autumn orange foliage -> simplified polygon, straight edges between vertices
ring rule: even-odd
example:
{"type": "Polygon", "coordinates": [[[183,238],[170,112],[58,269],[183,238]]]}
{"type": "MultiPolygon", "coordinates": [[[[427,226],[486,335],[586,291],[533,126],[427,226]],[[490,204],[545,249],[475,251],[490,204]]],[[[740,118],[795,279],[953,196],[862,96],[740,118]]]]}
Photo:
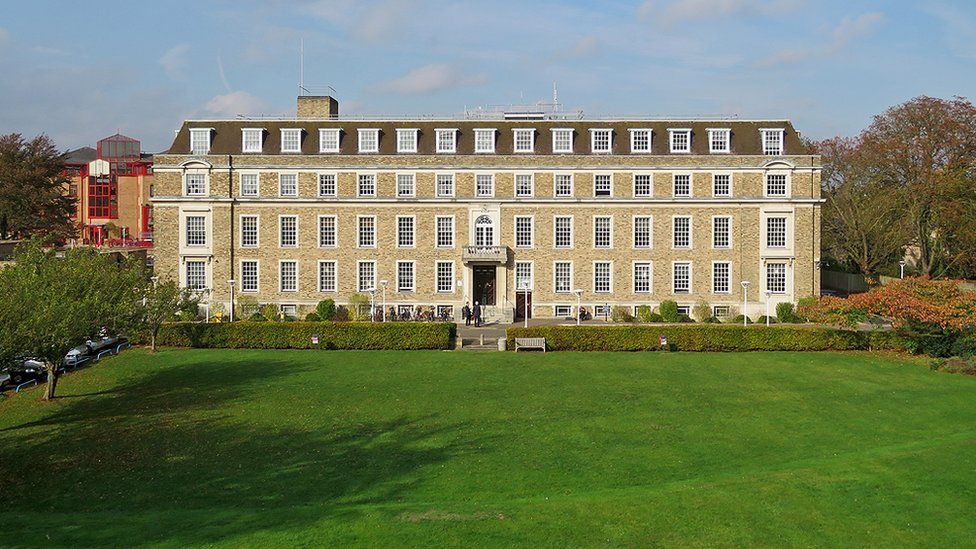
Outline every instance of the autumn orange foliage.
{"type": "Polygon", "coordinates": [[[936,280],[923,276],[902,279],[874,288],[868,292],[854,295],[848,298],[825,297],[800,309],[800,313],[815,322],[853,326],[858,322],[866,319],[868,315],[876,315],[891,321],[895,327],[902,327],[909,323],[935,324],[944,330],[970,330],[976,327],[976,292],[965,291],[954,280],[936,280]]]}

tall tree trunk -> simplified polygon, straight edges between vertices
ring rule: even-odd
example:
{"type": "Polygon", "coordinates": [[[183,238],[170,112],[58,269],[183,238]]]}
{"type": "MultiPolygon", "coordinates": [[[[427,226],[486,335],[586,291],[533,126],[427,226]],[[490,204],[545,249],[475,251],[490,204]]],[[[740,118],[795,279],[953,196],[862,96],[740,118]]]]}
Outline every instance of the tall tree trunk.
{"type": "Polygon", "coordinates": [[[45,391],[44,400],[52,401],[55,396],[55,392],[58,379],[57,366],[48,364],[47,367],[47,382],[45,391]]]}
{"type": "Polygon", "coordinates": [[[156,353],[156,337],[157,331],[153,329],[151,336],[151,353],[156,353]]]}

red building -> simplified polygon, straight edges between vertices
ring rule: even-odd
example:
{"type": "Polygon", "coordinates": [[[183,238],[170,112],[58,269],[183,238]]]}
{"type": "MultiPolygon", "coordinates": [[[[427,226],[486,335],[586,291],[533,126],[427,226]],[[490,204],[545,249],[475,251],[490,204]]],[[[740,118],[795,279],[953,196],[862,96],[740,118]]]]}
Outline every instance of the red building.
{"type": "Polygon", "coordinates": [[[80,227],[79,236],[84,243],[99,246],[104,244],[119,245],[150,245],[152,238],[152,210],[149,202],[152,192],[152,155],[141,153],[141,141],[119,134],[98,140],[97,148],[85,147],[67,152],[65,160],[65,172],[71,176],[68,192],[77,199],[77,209],[74,217],[80,227]]]}

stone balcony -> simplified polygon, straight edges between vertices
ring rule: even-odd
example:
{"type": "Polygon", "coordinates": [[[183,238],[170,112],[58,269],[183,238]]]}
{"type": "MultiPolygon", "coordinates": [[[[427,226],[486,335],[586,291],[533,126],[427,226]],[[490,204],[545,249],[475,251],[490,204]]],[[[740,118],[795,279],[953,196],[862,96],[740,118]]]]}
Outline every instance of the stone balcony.
{"type": "Polygon", "coordinates": [[[462,260],[465,262],[474,262],[504,264],[508,263],[509,249],[507,246],[464,246],[462,250],[462,260]]]}

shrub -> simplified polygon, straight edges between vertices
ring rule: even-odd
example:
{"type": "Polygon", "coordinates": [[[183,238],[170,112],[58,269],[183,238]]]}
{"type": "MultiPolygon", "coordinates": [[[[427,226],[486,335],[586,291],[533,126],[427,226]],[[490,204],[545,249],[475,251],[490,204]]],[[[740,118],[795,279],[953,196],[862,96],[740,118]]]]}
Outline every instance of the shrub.
{"type": "Polygon", "coordinates": [[[541,326],[526,328],[514,327],[507,330],[509,348],[514,349],[514,337],[545,337],[549,349],[559,351],[637,351],[660,350],[660,336],[667,337],[670,350],[685,351],[814,351],[837,350],[904,350],[904,343],[892,332],[862,332],[832,328],[810,328],[786,326],[771,328],[707,324],[690,325],[646,326],[541,326]]]}
{"type": "Polygon", "coordinates": [[[335,322],[347,322],[351,320],[348,309],[343,306],[338,306],[336,310],[335,314],[332,320],[335,322]]]}
{"type": "Polygon", "coordinates": [[[211,348],[299,349],[353,349],[376,350],[451,349],[456,327],[453,323],[357,323],[311,322],[288,322],[284,323],[225,323],[221,324],[175,323],[164,324],[157,339],[161,345],[180,347],[211,348]],[[312,335],[318,336],[318,344],[312,344],[312,335]]]}
{"type": "MultiPolygon", "coordinates": [[[[767,321],[767,316],[765,315],[761,315],[757,320],[757,324],[765,325],[767,321]]],[[[770,316],[769,318],[768,316],[769,324],[776,324],[778,320],[774,317],[770,316]]]]}
{"type": "Polygon", "coordinates": [[[694,318],[699,321],[704,321],[712,316],[712,309],[709,303],[705,300],[701,299],[694,305],[693,310],[694,318]]]}
{"type": "Polygon", "coordinates": [[[700,322],[710,324],[717,324],[721,322],[719,319],[713,316],[710,316],[700,322]]]}
{"type": "Polygon", "coordinates": [[[795,314],[797,318],[797,322],[805,322],[809,320],[803,313],[804,310],[809,310],[811,307],[816,306],[818,299],[812,296],[808,296],[799,299],[795,310],[795,314]]]}
{"type": "Polygon", "coordinates": [[[248,319],[249,321],[260,322],[265,322],[268,320],[265,316],[258,312],[254,312],[248,319]]]}
{"type": "Polygon", "coordinates": [[[321,321],[321,319],[319,315],[315,312],[310,312],[312,313],[308,313],[305,317],[305,321],[310,322],[316,322],[321,321]]]}
{"type": "Polygon", "coordinates": [[[741,314],[737,314],[726,322],[729,324],[742,325],[744,321],[747,324],[752,324],[754,323],[751,318],[745,316],[741,314]]]}
{"type": "Polygon", "coordinates": [[[624,306],[614,306],[611,310],[611,320],[614,322],[634,322],[634,316],[630,312],[628,308],[624,306]]]}
{"type": "Polygon", "coordinates": [[[196,311],[181,310],[176,315],[179,321],[186,322],[190,322],[194,321],[198,319],[198,315],[196,311]]]}
{"type": "Polygon", "coordinates": [[[640,305],[637,310],[636,318],[638,322],[647,323],[652,322],[651,318],[654,314],[650,306],[646,305],[640,305]]]}
{"type": "Polygon", "coordinates": [[[942,372],[967,375],[976,375],[976,358],[970,357],[965,358],[955,357],[951,358],[933,361],[931,369],[942,372]]]}
{"type": "Polygon", "coordinates": [[[663,318],[660,314],[652,312],[648,318],[648,322],[653,323],[659,323],[663,322],[663,318]]]}
{"type": "Polygon", "coordinates": [[[369,319],[370,315],[369,307],[370,303],[369,297],[363,294],[356,293],[348,297],[348,308],[349,315],[352,320],[365,320],[369,319]]]}
{"type": "Polygon", "coordinates": [[[676,302],[672,300],[666,300],[661,302],[659,308],[661,316],[664,322],[680,322],[680,316],[678,313],[678,307],[676,302]]]}
{"type": "Polygon", "coordinates": [[[265,318],[270,321],[277,321],[281,319],[279,308],[273,304],[268,303],[261,306],[260,312],[265,318]]]}
{"type": "Polygon", "coordinates": [[[334,319],[336,312],[336,306],[334,300],[330,299],[326,299],[319,302],[316,307],[316,313],[320,320],[325,321],[330,321],[334,319]]]}
{"type": "Polygon", "coordinates": [[[789,302],[783,302],[776,305],[776,316],[779,321],[783,323],[794,323],[797,319],[793,303],[789,302]]]}
{"type": "Polygon", "coordinates": [[[689,316],[690,315],[685,314],[680,314],[678,320],[679,323],[693,323],[696,321],[689,316]]]}
{"type": "Polygon", "coordinates": [[[248,295],[242,295],[236,299],[235,305],[236,311],[235,313],[237,318],[244,319],[248,319],[259,312],[260,308],[259,303],[255,297],[248,295]]]}

